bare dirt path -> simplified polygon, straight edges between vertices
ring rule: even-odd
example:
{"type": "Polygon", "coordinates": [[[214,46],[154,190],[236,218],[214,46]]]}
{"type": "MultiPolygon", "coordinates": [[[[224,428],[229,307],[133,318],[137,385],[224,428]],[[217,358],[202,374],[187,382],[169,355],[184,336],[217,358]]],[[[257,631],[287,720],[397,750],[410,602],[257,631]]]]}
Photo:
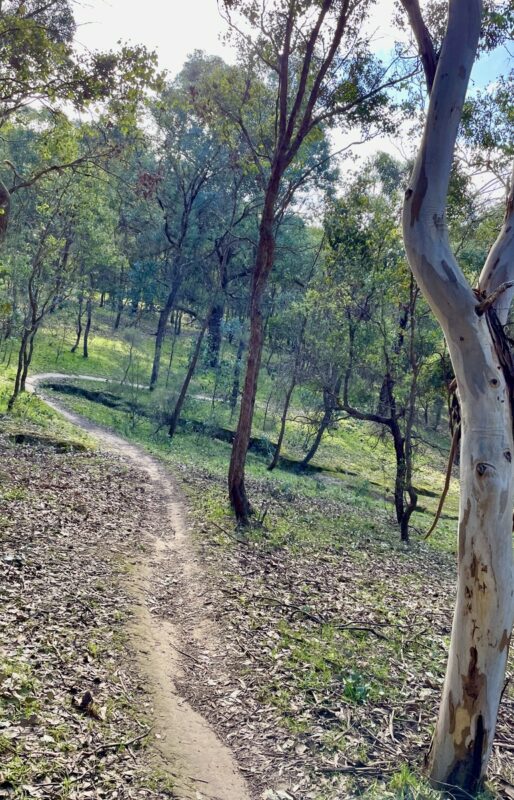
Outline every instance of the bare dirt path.
{"type": "Polygon", "coordinates": [[[250,791],[239,771],[231,751],[222,743],[211,726],[177,691],[177,684],[183,676],[181,663],[184,656],[179,628],[172,619],[158,615],[148,602],[156,577],[169,563],[180,572],[181,583],[186,582],[188,589],[185,599],[195,619],[194,637],[206,653],[215,646],[216,632],[214,624],[202,603],[202,584],[206,580],[188,535],[178,492],[169,473],[158,461],[143,450],[68,409],[38,390],[38,385],[47,380],[83,379],[108,382],[104,379],[81,375],[74,376],[58,373],[44,373],[27,378],[27,389],[42,396],[47,404],[69,421],[91,434],[107,449],[144,471],[163,500],[165,511],[157,535],[153,526],[141,534],[151,536],[153,550],[137,568],[132,589],[135,612],[131,635],[138,657],[140,672],[145,676],[153,697],[155,741],[159,765],[173,776],[179,798],[195,800],[250,800],[250,791]]]}

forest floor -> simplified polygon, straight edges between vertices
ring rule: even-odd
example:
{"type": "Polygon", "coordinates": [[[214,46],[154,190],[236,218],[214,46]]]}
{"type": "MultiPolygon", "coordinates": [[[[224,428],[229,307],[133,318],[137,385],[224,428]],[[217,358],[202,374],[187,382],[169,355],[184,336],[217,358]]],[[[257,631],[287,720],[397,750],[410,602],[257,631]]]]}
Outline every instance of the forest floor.
{"type": "Polygon", "coordinates": [[[0,693],[1,797],[82,798],[218,798],[222,800],[247,800],[250,796],[229,748],[225,747],[205,719],[196,713],[174,684],[183,680],[182,658],[197,658],[181,652],[183,614],[176,609],[177,600],[195,620],[189,633],[206,662],[217,641],[204,603],[200,571],[184,527],[182,508],[162,467],[139,448],[64,410],[64,417],[94,437],[108,453],[88,450],[82,442],[53,437],[32,426],[7,426],[1,438],[2,470],[1,569],[2,575],[0,693]],[[134,755],[142,742],[151,742],[143,760],[134,755]]]}
{"type": "MultiPolygon", "coordinates": [[[[14,765],[9,773],[1,770],[0,797],[113,798],[217,797],[277,800],[429,800],[441,796],[429,788],[421,775],[440,696],[450,632],[455,580],[455,496],[451,497],[446,522],[426,543],[415,531],[408,547],[400,542],[385,495],[387,482],[376,465],[388,452],[372,430],[347,424],[323,451],[322,459],[334,452],[346,470],[329,467],[301,476],[286,468],[267,473],[265,455],[250,455],[246,477],[258,520],[245,535],[236,529],[227,504],[225,479],[229,445],[186,425],[172,442],[140,411],[130,412],[149,395],[112,382],[108,388],[108,402],[118,397],[120,405],[106,406],[101,396],[52,392],[51,397],[83,419],[74,421],[101,438],[113,456],[92,451],[63,453],[36,441],[15,445],[11,435],[24,426],[77,439],[78,433],[33,397],[23,399],[14,418],[4,418],[1,537],[7,558],[9,595],[0,635],[6,644],[5,692],[0,698],[1,717],[14,731],[13,741],[0,739],[1,759],[14,765]],[[196,760],[188,742],[169,741],[170,721],[183,709],[213,737],[196,760]],[[216,780],[216,767],[203,759],[212,745],[224,753],[219,796],[203,780],[216,780]],[[100,719],[77,707],[88,689],[94,696],[100,719]],[[9,686],[11,671],[24,683],[24,691],[9,686]],[[54,738],[51,719],[68,727],[54,738]],[[248,788],[234,788],[237,774],[234,762],[248,788]],[[24,759],[23,748],[32,749],[33,758],[24,759]],[[39,596],[45,616],[38,620],[39,596]],[[35,765],[25,773],[18,763],[35,765]],[[37,468],[30,473],[31,452],[37,468]]],[[[514,693],[510,684],[511,662],[490,769],[490,788],[483,798],[514,798],[514,693]]],[[[424,460],[440,471],[420,473],[426,489],[434,491],[442,480],[444,460],[431,450],[424,460]]],[[[107,348],[102,359],[94,373],[109,378],[107,348]]],[[[192,420],[210,404],[191,400],[192,420]]],[[[76,374],[72,385],[99,389],[76,374]]],[[[84,362],[79,358],[71,371],[84,372],[84,362]]],[[[427,505],[437,503],[437,492],[426,496],[427,505]]],[[[123,372],[121,363],[109,373],[114,378],[123,372]]],[[[61,368],[47,359],[42,367],[61,368]]]]}

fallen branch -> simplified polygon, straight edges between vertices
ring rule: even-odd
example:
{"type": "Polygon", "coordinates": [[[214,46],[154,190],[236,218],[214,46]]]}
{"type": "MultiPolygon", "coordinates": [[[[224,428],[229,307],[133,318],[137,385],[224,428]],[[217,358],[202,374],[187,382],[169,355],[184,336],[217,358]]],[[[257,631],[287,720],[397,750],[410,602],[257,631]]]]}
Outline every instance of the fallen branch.
{"type": "Polygon", "coordinates": [[[352,773],[370,775],[381,775],[395,770],[395,767],[390,765],[386,762],[381,762],[371,765],[363,765],[361,766],[348,764],[343,766],[323,767],[319,768],[319,772],[327,774],[337,774],[352,773]]]}
{"type": "Polygon", "coordinates": [[[210,524],[214,525],[217,528],[224,534],[238,543],[247,545],[248,543],[246,539],[240,538],[234,534],[230,532],[212,520],[210,520],[210,524]]]}
{"type": "Polygon", "coordinates": [[[383,634],[377,631],[371,626],[355,625],[349,624],[347,625],[344,624],[336,626],[338,630],[361,631],[370,632],[378,638],[385,641],[389,641],[387,637],[383,634]]]}
{"type": "Polygon", "coordinates": [[[96,753],[111,749],[117,749],[121,747],[125,747],[127,748],[145,738],[150,734],[153,729],[152,727],[146,729],[143,733],[136,736],[129,740],[120,741],[108,743],[99,746],[92,751],[89,752],[88,755],[95,755],[96,753]]]}
{"type": "Polygon", "coordinates": [[[252,597],[257,600],[261,600],[271,602],[283,607],[297,612],[314,622],[321,625],[327,623],[324,619],[318,615],[310,613],[300,606],[282,601],[275,597],[264,595],[257,595],[253,594],[252,597]]]}
{"type": "Polygon", "coordinates": [[[183,651],[170,642],[170,646],[177,652],[181,655],[191,660],[195,663],[201,666],[201,662],[195,657],[188,653],[184,651],[183,651]]]}

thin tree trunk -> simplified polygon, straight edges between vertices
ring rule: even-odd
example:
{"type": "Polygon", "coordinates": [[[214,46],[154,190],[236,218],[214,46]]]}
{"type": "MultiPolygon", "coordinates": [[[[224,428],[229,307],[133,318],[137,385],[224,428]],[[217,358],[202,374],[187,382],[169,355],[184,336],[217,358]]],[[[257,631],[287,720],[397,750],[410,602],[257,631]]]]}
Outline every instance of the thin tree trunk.
{"type": "Polygon", "coordinates": [[[413,471],[413,449],[412,434],[416,411],[416,403],[418,379],[420,366],[416,352],[416,308],[419,291],[411,274],[410,285],[410,295],[407,318],[410,322],[409,339],[409,362],[411,370],[411,381],[405,417],[404,451],[405,459],[404,505],[402,519],[400,524],[402,541],[409,542],[409,528],[410,518],[417,506],[418,497],[413,485],[412,475],[413,471]],[[406,501],[405,494],[408,498],[406,501]]]}
{"type": "Polygon", "coordinates": [[[20,381],[20,392],[26,392],[26,379],[28,374],[28,370],[32,360],[34,348],[34,341],[36,333],[38,328],[36,327],[31,333],[29,337],[27,345],[25,349],[23,361],[23,368],[20,381]]]}
{"type": "MultiPolygon", "coordinates": [[[[159,378],[162,348],[170,315],[175,303],[178,292],[178,284],[174,284],[171,289],[168,295],[164,306],[159,314],[158,325],[156,333],[154,356],[150,380],[149,389],[152,391],[155,387],[159,378]]],[[[175,335],[177,331],[175,327],[175,335]]]]}
{"type": "Polygon", "coordinates": [[[395,488],[394,493],[394,502],[397,521],[401,526],[403,517],[404,505],[404,492],[405,486],[406,468],[404,448],[404,440],[397,423],[391,431],[394,445],[396,462],[395,488]]]}
{"type": "Polygon", "coordinates": [[[288,413],[291,399],[296,383],[296,374],[295,372],[285,396],[278,439],[272,459],[267,469],[271,471],[277,466],[283,441],[284,437],[288,413]]]}
{"type": "Polygon", "coordinates": [[[166,388],[168,388],[172,364],[173,362],[175,345],[176,341],[176,335],[173,327],[173,333],[171,343],[171,347],[170,354],[167,371],[166,380],[166,388]]]}
{"type": "Polygon", "coordinates": [[[245,346],[245,341],[243,336],[241,336],[238,346],[234,371],[232,387],[229,403],[231,411],[231,417],[236,409],[239,392],[241,368],[241,364],[245,346]]]}
{"type": "Polygon", "coordinates": [[[76,339],[71,349],[71,352],[74,353],[77,349],[80,343],[82,332],[83,303],[83,298],[81,294],[79,298],[79,303],[77,319],[76,332],[76,339]]]}
{"type": "Polygon", "coordinates": [[[239,524],[248,525],[251,509],[245,486],[245,464],[251,433],[259,373],[262,355],[263,339],[262,301],[267,279],[273,264],[275,248],[275,242],[273,229],[275,206],[278,193],[281,171],[276,164],[267,190],[259,234],[259,240],[252,280],[250,307],[250,329],[245,380],[241,401],[239,418],[232,449],[228,477],[229,498],[239,524]]]}
{"type": "Polygon", "coordinates": [[[224,307],[223,303],[218,303],[214,306],[209,323],[209,335],[208,339],[209,349],[209,363],[210,367],[215,368],[218,366],[222,335],[221,330],[221,326],[224,314],[224,307]]]}
{"type": "Polygon", "coordinates": [[[218,364],[215,371],[215,378],[211,400],[211,416],[214,415],[215,406],[219,384],[221,378],[222,364],[222,358],[223,350],[220,351],[218,358],[218,364]]]}
{"type": "Polygon", "coordinates": [[[440,425],[442,413],[442,411],[444,404],[442,398],[437,397],[434,403],[435,409],[435,414],[434,421],[432,427],[432,431],[437,431],[440,425]]]}
{"type": "Polygon", "coordinates": [[[262,325],[261,302],[262,291],[255,291],[251,306],[250,321],[250,331],[245,381],[241,399],[239,419],[234,439],[228,476],[230,500],[238,522],[243,525],[248,524],[251,510],[245,487],[245,462],[250,438],[257,388],[257,384],[262,354],[262,325]]]}
{"type": "MultiPolygon", "coordinates": [[[[305,469],[308,465],[316,453],[319,447],[325,432],[329,427],[333,418],[334,412],[337,408],[339,403],[339,396],[344,375],[340,374],[335,379],[334,385],[323,389],[324,413],[312,444],[300,464],[300,469],[305,469]]],[[[353,348],[353,340],[351,346],[353,348]]]]}
{"type": "Polygon", "coordinates": [[[9,412],[11,411],[18,396],[21,390],[21,382],[24,366],[26,355],[26,350],[30,334],[30,329],[25,329],[21,341],[18,353],[17,370],[15,378],[15,382],[13,392],[9,400],[7,408],[9,412]]]}
{"type": "Polygon", "coordinates": [[[410,518],[417,505],[417,495],[412,486],[412,479],[411,454],[407,455],[408,448],[412,447],[411,443],[402,435],[396,419],[393,419],[393,423],[390,429],[394,445],[396,461],[396,467],[394,501],[397,521],[400,527],[400,539],[405,542],[409,542],[409,526],[410,518]],[[406,493],[409,499],[406,504],[405,498],[406,493]]]}
{"type": "Polygon", "coordinates": [[[295,347],[293,369],[290,386],[286,394],[281,420],[278,440],[272,460],[268,467],[270,471],[274,469],[278,462],[285,432],[288,411],[292,395],[297,382],[299,370],[302,358],[302,352],[303,342],[307,321],[307,315],[303,319],[301,327],[295,347]]]}
{"type": "Polygon", "coordinates": [[[314,439],[308,451],[300,463],[300,469],[305,469],[315,455],[318,449],[324,434],[331,422],[334,409],[331,407],[326,409],[324,413],[314,439]]]}
{"type": "Polygon", "coordinates": [[[387,384],[388,380],[388,375],[385,375],[382,382],[379,394],[379,398],[377,406],[377,414],[382,416],[386,416],[389,411],[388,404],[388,388],[387,384]]]}
{"type": "Polygon", "coordinates": [[[169,435],[171,439],[174,435],[186,397],[189,385],[194,374],[200,353],[205,332],[207,328],[209,315],[208,315],[202,327],[198,337],[192,357],[189,364],[188,369],[172,414],[170,418],[169,429],[169,435]]]}
{"type": "Polygon", "coordinates": [[[264,432],[266,429],[267,420],[268,416],[269,408],[274,391],[274,387],[273,386],[268,396],[266,401],[262,427],[264,432]]]}
{"type": "Polygon", "coordinates": [[[14,344],[12,340],[11,341],[9,349],[9,352],[6,365],[7,370],[10,366],[14,349],[14,344]]]}
{"type": "Polygon", "coordinates": [[[55,361],[56,365],[58,363],[61,357],[65,344],[67,331],[66,326],[66,321],[63,324],[63,330],[59,345],[56,352],[55,361]]]}
{"type": "Polygon", "coordinates": [[[116,305],[116,314],[115,319],[113,325],[113,330],[118,330],[120,326],[122,315],[125,305],[124,294],[122,284],[122,276],[120,276],[120,282],[119,293],[116,305]]]}
{"type": "Polygon", "coordinates": [[[89,296],[86,305],[86,325],[84,330],[83,345],[83,358],[88,358],[89,354],[88,346],[89,344],[89,337],[92,320],[92,298],[89,296]]]}

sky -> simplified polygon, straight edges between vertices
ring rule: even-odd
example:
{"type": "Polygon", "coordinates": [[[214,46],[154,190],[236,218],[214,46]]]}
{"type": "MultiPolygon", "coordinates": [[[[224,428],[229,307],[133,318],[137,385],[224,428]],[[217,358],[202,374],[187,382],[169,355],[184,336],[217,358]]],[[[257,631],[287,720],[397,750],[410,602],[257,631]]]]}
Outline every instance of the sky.
{"type": "MultiPolygon", "coordinates": [[[[226,30],[226,26],[218,11],[217,0],[122,0],[76,0],[74,7],[78,25],[77,42],[88,49],[111,49],[120,40],[133,43],[142,43],[158,53],[160,64],[172,75],[177,73],[189,54],[198,49],[221,56],[228,61],[233,61],[235,57],[232,49],[219,39],[226,30]]],[[[380,0],[372,17],[371,25],[377,50],[385,52],[391,48],[398,33],[391,22],[395,0],[380,0]]],[[[505,50],[501,50],[476,65],[473,75],[479,84],[483,85],[508,68],[509,56],[505,50]]]]}
{"type": "MultiPolygon", "coordinates": [[[[107,50],[115,48],[117,41],[144,45],[157,52],[160,65],[172,76],[178,72],[189,54],[198,49],[223,57],[228,62],[235,61],[235,52],[220,38],[226,31],[226,26],[219,13],[216,0],[127,0],[76,0],[74,7],[78,28],[76,37],[78,45],[91,50],[107,50]]],[[[398,33],[392,23],[394,0],[380,0],[373,15],[370,26],[378,53],[387,53],[391,48],[398,33]]],[[[484,87],[498,75],[507,72],[509,65],[509,54],[502,48],[475,65],[471,83],[484,87]]],[[[379,150],[383,150],[397,157],[407,157],[409,148],[405,137],[392,139],[381,137],[354,148],[355,158],[360,160],[379,150]]],[[[346,139],[335,132],[334,147],[338,149],[345,145],[352,137],[346,139]]]]}
{"type": "Polygon", "coordinates": [[[179,71],[188,54],[197,49],[205,50],[211,54],[220,55],[228,61],[234,60],[234,55],[218,38],[226,30],[218,11],[216,0],[136,0],[81,0],[75,6],[75,15],[78,26],[76,39],[79,44],[91,49],[111,49],[119,39],[134,44],[142,43],[158,53],[160,64],[173,75],[179,71]]]}

